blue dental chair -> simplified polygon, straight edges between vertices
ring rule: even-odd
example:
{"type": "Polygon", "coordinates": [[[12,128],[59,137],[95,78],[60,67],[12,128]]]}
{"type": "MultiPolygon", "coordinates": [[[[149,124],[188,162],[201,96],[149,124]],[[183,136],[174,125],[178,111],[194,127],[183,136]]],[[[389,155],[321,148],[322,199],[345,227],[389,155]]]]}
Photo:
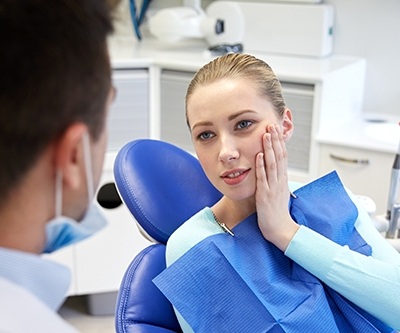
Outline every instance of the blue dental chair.
{"type": "Polygon", "coordinates": [[[221,198],[220,192],[216,190],[206,177],[197,159],[185,151],[171,144],[157,140],[143,139],[133,141],[127,144],[119,151],[114,164],[114,175],[117,189],[123,201],[138,223],[141,233],[155,243],[141,251],[133,260],[127,269],[121,284],[117,299],[115,323],[117,333],[159,333],[182,332],[177,320],[171,304],[151,281],[165,268],[165,245],[170,235],[187,219],[206,206],[211,206],[221,198]]]}

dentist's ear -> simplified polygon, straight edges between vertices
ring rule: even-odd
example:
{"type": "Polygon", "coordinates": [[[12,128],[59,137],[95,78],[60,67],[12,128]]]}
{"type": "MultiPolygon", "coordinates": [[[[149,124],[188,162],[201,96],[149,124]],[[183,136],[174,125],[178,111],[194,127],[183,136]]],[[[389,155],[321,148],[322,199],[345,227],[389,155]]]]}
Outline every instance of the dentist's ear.
{"type": "Polygon", "coordinates": [[[293,132],[294,127],[293,123],[292,114],[290,110],[291,109],[285,109],[283,116],[282,124],[283,134],[284,141],[287,142],[291,139],[293,132]]]}
{"type": "Polygon", "coordinates": [[[83,161],[82,142],[83,136],[87,131],[87,126],[82,123],[74,123],[68,127],[56,145],[55,161],[57,169],[62,171],[64,186],[75,189],[78,188],[83,180],[82,177],[83,161]]]}

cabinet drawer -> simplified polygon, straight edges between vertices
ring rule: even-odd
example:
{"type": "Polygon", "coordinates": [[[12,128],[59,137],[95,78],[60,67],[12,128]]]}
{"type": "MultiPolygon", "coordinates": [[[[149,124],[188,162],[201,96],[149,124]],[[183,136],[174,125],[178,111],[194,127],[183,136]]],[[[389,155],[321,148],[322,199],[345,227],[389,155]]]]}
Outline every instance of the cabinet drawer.
{"type": "Polygon", "coordinates": [[[374,151],[350,148],[331,145],[321,145],[319,171],[321,175],[329,172],[333,170],[337,171],[345,186],[349,188],[354,194],[365,195],[370,197],[377,203],[377,214],[385,213],[388,199],[391,170],[393,163],[395,157],[391,154],[374,151]]]}
{"type": "Polygon", "coordinates": [[[314,96],[314,85],[306,84],[296,84],[288,82],[282,82],[282,89],[287,107],[292,111],[294,126],[294,130],[292,138],[287,144],[287,148],[289,159],[288,165],[290,169],[299,171],[308,174],[309,170],[310,162],[312,127],[314,96]]]}
{"type": "Polygon", "coordinates": [[[188,85],[195,74],[194,72],[190,72],[167,70],[162,71],[160,86],[160,104],[161,108],[160,117],[161,128],[160,130],[161,140],[172,143],[188,151],[193,151],[193,147],[190,132],[186,123],[185,114],[185,98],[188,85]]]}
{"type": "Polygon", "coordinates": [[[145,138],[149,136],[149,75],[146,69],[134,69],[130,70],[113,70],[113,83],[117,90],[116,98],[111,107],[108,122],[108,131],[109,135],[108,144],[108,150],[115,151],[119,150],[126,143],[135,139],[141,138],[145,138]]]}

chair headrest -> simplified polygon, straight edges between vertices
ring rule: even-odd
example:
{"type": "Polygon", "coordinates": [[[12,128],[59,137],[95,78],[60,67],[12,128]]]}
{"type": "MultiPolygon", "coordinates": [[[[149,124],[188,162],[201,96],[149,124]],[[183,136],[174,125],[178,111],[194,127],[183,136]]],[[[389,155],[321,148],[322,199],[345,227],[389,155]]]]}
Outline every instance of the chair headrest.
{"type": "Polygon", "coordinates": [[[123,201],[142,229],[150,238],[157,242],[166,243],[170,235],[185,221],[200,210],[207,206],[211,206],[221,198],[221,193],[210,183],[197,159],[189,153],[171,144],[161,141],[148,139],[134,140],[127,144],[118,152],[114,166],[114,175],[117,188],[123,201]]]}

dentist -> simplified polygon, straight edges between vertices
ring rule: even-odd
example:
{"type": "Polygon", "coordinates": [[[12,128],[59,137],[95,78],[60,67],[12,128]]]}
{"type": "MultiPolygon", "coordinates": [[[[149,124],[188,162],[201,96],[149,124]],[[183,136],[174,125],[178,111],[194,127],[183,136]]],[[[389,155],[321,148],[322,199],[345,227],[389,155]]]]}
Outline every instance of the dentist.
{"type": "Polygon", "coordinates": [[[2,194],[0,205],[0,332],[76,332],[73,328],[61,319],[56,312],[64,300],[70,281],[70,273],[66,267],[45,259],[41,255],[74,243],[91,235],[104,225],[103,218],[93,218],[95,207],[91,203],[100,178],[107,139],[106,130],[107,112],[115,94],[111,81],[111,71],[106,42],[107,35],[112,32],[111,10],[113,6],[105,0],[3,0],[0,5],[0,37],[2,44],[0,55],[0,186],[2,194]]]}

